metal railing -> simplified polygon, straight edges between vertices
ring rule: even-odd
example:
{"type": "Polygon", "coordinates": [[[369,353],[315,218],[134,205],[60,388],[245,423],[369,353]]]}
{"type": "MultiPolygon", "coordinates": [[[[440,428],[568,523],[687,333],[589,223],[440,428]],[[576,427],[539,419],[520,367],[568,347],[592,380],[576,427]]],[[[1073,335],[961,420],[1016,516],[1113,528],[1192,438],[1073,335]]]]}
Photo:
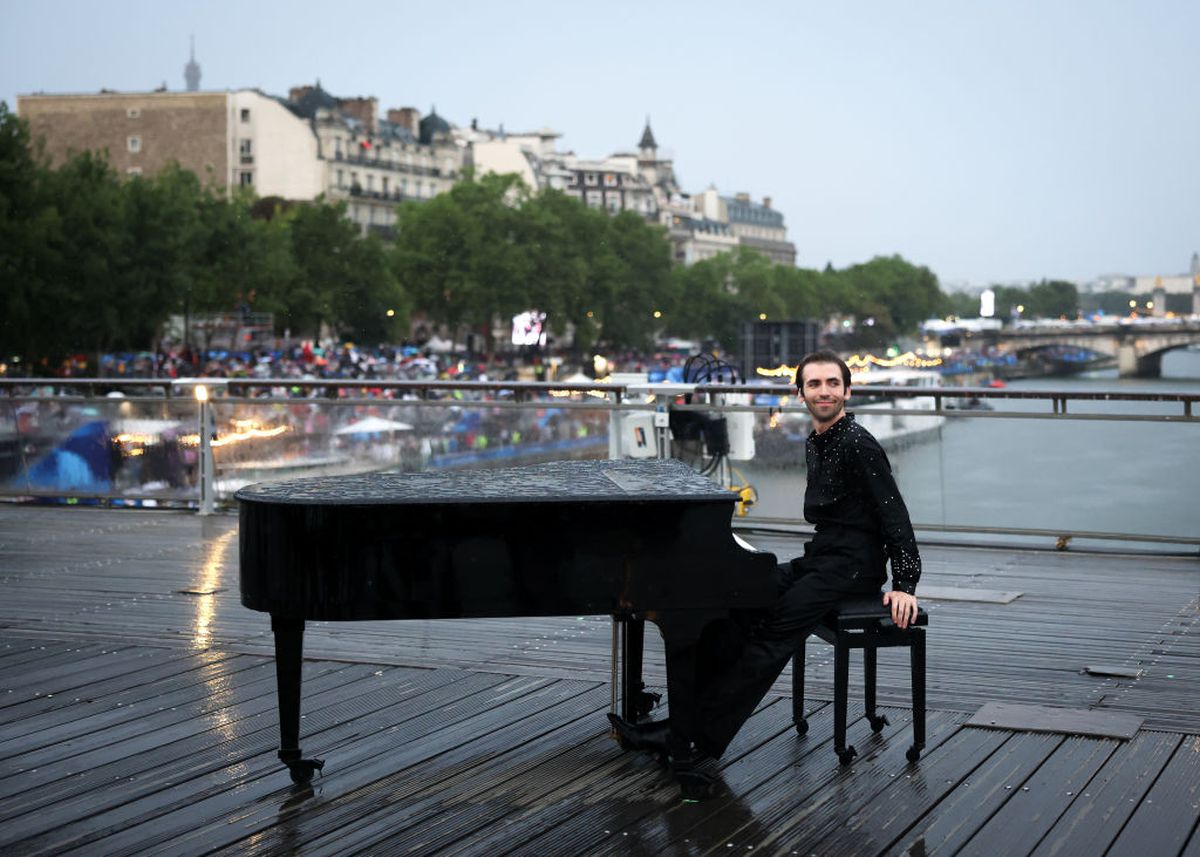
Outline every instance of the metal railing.
{"type": "MultiPolygon", "coordinates": [[[[248,481],[384,469],[421,470],[475,465],[492,466],[565,457],[642,457],[682,452],[657,414],[667,409],[730,421],[754,437],[755,454],[716,472],[735,489],[743,471],[755,469],[763,480],[795,481],[777,474],[789,467],[801,470],[806,412],[789,385],[711,385],[258,378],[156,379],[87,378],[83,379],[0,379],[0,498],[214,509],[248,481]],[[634,451],[628,443],[641,427],[649,445],[634,451]],[[780,449],[794,460],[780,465],[780,449]]],[[[913,467],[940,468],[942,480],[962,465],[944,461],[943,427],[965,420],[1051,421],[1071,426],[1085,443],[1088,424],[1158,425],[1161,432],[1191,432],[1200,393],[861,386],[853,388],[854,413],[914,443],[938,444],[938,457],[913,467]]],[[[991,521],[953,522],[944,510],[917,522],[918,529],[944,533],[990,533],[1069,540],[1100,539],[1200,546],[1200,534],[1048,525],[1036,520],[997,525],[991,521]]],[[[751,508],[742,526],[803,528],[796,503],[785,515],[769,508],[751,508]]],[[[702,458],[708,454],[702,443],[689,453],[702,458]]]]}

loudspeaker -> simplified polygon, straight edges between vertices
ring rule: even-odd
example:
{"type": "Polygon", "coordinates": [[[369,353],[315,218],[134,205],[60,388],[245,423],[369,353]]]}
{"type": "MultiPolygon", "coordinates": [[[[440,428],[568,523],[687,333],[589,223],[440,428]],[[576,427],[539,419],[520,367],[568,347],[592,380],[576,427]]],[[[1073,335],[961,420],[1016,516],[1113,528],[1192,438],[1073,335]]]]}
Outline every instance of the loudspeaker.
{"type": "Polygon", "coordinates": [[[795,367],[804,356],[819,348],[820,324],[812,320],[789,320],[785,321],[761,321],[743,322],[739,328],[739,354],[742,377],[752,384],[757,378],[755,370],[759,368],[774,369],[782,365],[795,367]]]}

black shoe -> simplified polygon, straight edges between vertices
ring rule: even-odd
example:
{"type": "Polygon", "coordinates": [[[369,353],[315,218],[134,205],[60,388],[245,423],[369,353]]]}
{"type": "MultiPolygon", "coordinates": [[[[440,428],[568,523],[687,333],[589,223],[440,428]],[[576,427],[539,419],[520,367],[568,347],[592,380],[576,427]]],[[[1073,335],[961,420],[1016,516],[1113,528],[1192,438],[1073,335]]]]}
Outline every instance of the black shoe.
{"type": "Polygon", "coordinates": [[[650,753],[659,757],[660,761],[666,761],[670,754],[669,744],[671,732],[668,719],[653,721],[643,724],[632,724],[610,711],[607,716],[623,748],[627,750],[636,750],[650,753]]]}

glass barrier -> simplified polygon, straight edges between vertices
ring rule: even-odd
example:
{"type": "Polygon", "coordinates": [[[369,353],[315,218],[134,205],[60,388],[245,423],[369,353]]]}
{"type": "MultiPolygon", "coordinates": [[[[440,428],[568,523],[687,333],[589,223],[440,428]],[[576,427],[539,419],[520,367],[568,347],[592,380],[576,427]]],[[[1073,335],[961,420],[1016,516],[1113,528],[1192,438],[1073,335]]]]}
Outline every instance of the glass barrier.
{"type": "Polygon", "coordinates": [[[469,467],[499,467],[561,459],[608,457],[609,409],[590,405],[581,394],[538,402],[514,402],[511,397],[459,393],[432,399],[389,400],[373,399],[213,400],[218,439],[213,443],[217,496],[227,500],[239,487],[256,482],[289,478],[384,471],[410,472],[469,467]]]}
{"type": "MultiPolygon", "coordinates": [[[[1033,529],[1200,538],[1195,511],[1200,504],[1200,456],[1195,455],[1196,420],[1172,422],[1180,413],[1179,403],[1123,401],[1070,401],[1068,411],[1074,418],[1054,417],[1054,403],[1046,399],[995,399],[966,408],[943,410],[939,416],[920,412],[931,408],[931,399],[899,399],[894,402],[858,402],[850,411],[884,446],[914,523],[934,526],[985,529],[1033,529]]],[[[754,458],[730,462],[734,486],[750,486],[756,496],[747,518],[801,518],[805,486],[804,439],[810,427],[806,415],[785,409],[781,412],[753,414],[754,458]]],[[[746,417],[729,411],[724,415],[733,422],[746,417]]]]}
{"type": "Polygon", "coordinates": [[[63,499],[73,502],[100,498],[143,505],[194,503],[198,495],[198,411],[195,401],[149,396],[110,396],[34,396],[12,397],[0,400],[0,494],[63,499]]]}
{"type": "MultiPolygon", "coordinates": [[[[704,404],[709,393],[696,393],[693,404],[676,408],[680,398],[630,394],[618,405],[612,390],[555,390],[543,385],[449,385],[386,388],[378,399],[364,389],[313,385],[303,388],[215,388],[211,402],[215,430],[212,445],[217,500],[229,503],[238,488],[256,482],[307,476],[508,466],[560,459],[673,455],[741,493],[745,520],[802,522],[805,483],[804,442],[810,427],[807,412],[793,394],[761,390],[723,395],[723,405],[704,404]],[[712,442],[730,446],[727,460],[714,460],[708,442],[712,442]]],[[[1111,398],[1064,398],[1051,390],[1028,389],[1012,397],[937,393],[904,397],[858,388],[850,408],[886,449],[913,519],[920,526],[1000,531],[1025,529],[1198,538],[1194,510],[1200,503],[1200,457],[1195,455],[1195,401],[1156,401],[1130,393],[1111,398]]],[[[124,394],[75,386],[33,391],[26,387],[0,399],[0,496],[143,505],[198,505],[200,457],[199,408],[190,388],[162,391],[143,388],[124,394]]]]}

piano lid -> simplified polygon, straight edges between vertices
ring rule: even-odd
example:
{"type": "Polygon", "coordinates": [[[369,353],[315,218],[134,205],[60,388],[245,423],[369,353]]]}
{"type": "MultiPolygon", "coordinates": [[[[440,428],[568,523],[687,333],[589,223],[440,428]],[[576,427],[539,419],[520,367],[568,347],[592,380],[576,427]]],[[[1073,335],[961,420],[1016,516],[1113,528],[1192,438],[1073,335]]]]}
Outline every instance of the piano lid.
{"type": "Polygon", "coordinates": [[[521,467],[414,473],[376,473],[348,476],[308,478],[256,484],[241,489],[234,495],[240,502],[305,505],[374,505],[554,502],[581,500],[592,502],[735,500],[736,496],[677,460],[647,460],[557,461],[521,467]]]}

